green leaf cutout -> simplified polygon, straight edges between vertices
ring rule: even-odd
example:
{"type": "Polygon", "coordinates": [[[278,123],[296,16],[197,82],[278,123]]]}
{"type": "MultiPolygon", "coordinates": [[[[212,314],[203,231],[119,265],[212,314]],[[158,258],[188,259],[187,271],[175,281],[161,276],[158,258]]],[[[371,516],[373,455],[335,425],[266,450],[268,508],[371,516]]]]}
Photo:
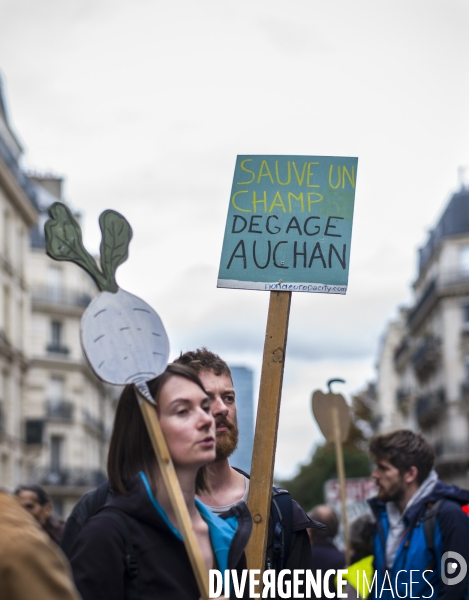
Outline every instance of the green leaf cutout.
{"type": "Polygon", "coordinates": [[[128,257],[128,250],[130,241],[132,237],[132,230],[126,219],[119,213],[113,210],[106,210],[99,216],[99,223],[102,233],[102,240],[100,248],[101,267],[108,282],[112,282],[117,286],[115,279],[115,274],[118,266],[124,262],[128,257]]]}
{"type": "Polygon", "coordinates": [[[128,244],[131,238],[132,232],[129,224],[119,213],[109,210],[101,214],[100,224],[103,235],[103,240],[101,246],[101,259],[103,263],[103,273],[99,268],[95,260],[83,245],[81,229],[69,208],[64,203],[56,202],[50,206],[49,211],[50,219],[45,223],[46,253],[52,258],[59,261],[71,261],[82,267],[94,280],[101,291],[118,292],[118,287],[114,278],[116,268],[125,261],[128,255],[128,244]]]}

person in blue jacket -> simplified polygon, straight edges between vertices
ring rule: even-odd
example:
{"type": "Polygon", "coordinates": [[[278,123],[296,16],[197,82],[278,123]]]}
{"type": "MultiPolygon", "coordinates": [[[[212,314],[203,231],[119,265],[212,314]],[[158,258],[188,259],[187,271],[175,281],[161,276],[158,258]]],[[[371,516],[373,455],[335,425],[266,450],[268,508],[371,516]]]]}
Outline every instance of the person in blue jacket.
{"type": "Polygon", "coordinates": [[[374,562],[375,574],[370,597],[386,600],[392,598],[429,598],[441,600],[462,600],[468,597],[469,531],[469,521],[461,507],[469,503],[469,491],[461,489],[454,485],[447,485],[440,481],[434,469],[434,450],[424,437],[409,430],[399,430],[373,437],[370,443],[370,453],[375,465],[372,475],[375,479],[378,487],[378,494],[368,502],[377,520],[377,530],[374,540],[374,562]]]}

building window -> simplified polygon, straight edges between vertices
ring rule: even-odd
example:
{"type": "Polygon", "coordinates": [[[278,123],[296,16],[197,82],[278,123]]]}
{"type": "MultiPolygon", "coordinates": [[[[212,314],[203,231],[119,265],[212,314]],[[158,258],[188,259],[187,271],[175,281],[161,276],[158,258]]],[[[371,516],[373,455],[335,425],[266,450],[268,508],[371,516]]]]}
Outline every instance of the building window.
{"type": "Polygon", "coordinates": [[[469,330],[469,302],[467,303],[462,304],[461,308],[462,312],[462,317],[463,329],[465,330],[469,330]]]}
{"type": "Polygon", "coordinates": [[[459,250],[459,267],[461,272],[469,275],[469,245],[468,245],[461,247],[459,250]]]}
{"type": "Polygon", "coordinates": [[[11,298],[10,289],[6,284],[3,288],[3,313],[4,333],[7,339],[11,342],[11,298]]]}
{"type": "Polygon", "coordinates": [[[48,299],[49,301],[57,303],[61,301],[63,284],[63,273],[61,268],[54,265],[49,265],[47,273],[48,299]]]}
{"type": "Polygon", "coordinates": [[[61,470],[63,462],[63,438],[58,436],[51,436],[50,441],[51,439],[50,451],[51,449],[50,460],[51,473],[59,473],[61,470]]]}
{"type": "Polygon", "coordinates": [[[64,380],[60,377],[52,376],[48,384],[48,399],[50,403],[57,404],[63,401],[64,397],[64,380]]]}
{"type": "Polygon", "coordinates": [[[63,327],[61,322],[56,321],[52,321],[51,324],[51,344],[58,347],[61,345],[62,341],[62,329],[63,327]]]}
{"type": "Polygon", "coordinates": [[[25,423],[25,440],[27,445],[42,444],[43,438],[44,424],[44,420],[34,419],[28,419],[25,423]]]}
{"type": "Polygon", "coordinates": [[[10,251],[9,245],[11,226],[11,219],[9,211],[5,210],[4,212],[3,233],[3,251],[4,255],[7,260],[9,259],[10,251]]]}
{"type": "Polygon", "coordinates": [[[63,379],[64,378],[52,376],[48,383],[46,409],[46,415],[48,419],[71,420],[73,417],[74,407],[72,403],[65,400],[65,383],[63,379]]]}
{"type": "Polygon", "coordinates": [[[50,326],[50,341],[47,347],[48,352],[65,354],[69,354],[69,349],[64,345],[63,334],[63,323],[59,321],[51,321],[50,326]]]}
{"type": "Polygon", "coordinates": [[[464,363],[464,381],[467,386],[469,383],[469,355],[465,355],[464,358],[463,365],[464,363]]]}
{"type": "Polygon", "coordinates": [[[21,277],[25,276],[24,275],[24,231],[21,225],[18,230],[17,242],[18,252],[17,250],[18,269],[21,277]]]}

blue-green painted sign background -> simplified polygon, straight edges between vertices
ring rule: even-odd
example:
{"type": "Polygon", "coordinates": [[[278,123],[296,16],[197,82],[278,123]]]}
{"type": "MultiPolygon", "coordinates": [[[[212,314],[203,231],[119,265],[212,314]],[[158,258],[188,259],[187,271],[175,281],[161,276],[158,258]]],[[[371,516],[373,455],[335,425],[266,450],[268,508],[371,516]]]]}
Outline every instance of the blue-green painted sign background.
{"type": "Polygon", "coordinates": [[[349,157],[251,155],[237,157],[218,278],[218,287],[271,290],[286,290],[345,294],[347,288],[358,159],[349,157]]]}

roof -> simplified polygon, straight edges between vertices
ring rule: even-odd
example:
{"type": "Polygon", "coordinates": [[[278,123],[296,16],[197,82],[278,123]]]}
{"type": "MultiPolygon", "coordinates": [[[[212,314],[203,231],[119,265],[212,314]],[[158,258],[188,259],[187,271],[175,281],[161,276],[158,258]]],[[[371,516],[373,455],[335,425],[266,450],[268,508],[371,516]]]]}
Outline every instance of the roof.
{"type": "Polygon", "coordinates": [[[463,187],[460,191],[456,192],[451,198],[435,228],[430,232],[428,241],[423,247],[419,249],[419,276],[427,264],[430,260],[434,252],[438,247],[442,239],[466,233],[469,233],[469,188],[463,187]]]}

